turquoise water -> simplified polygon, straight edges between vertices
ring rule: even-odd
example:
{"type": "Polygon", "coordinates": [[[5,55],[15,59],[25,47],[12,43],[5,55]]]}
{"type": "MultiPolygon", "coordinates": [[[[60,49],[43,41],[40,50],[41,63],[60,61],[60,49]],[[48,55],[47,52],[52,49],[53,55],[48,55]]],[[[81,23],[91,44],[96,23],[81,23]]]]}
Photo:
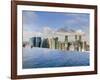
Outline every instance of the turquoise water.
{"type": "Polygon", "coordinates": [[[89,66],[89,52],[84,52],[70,51],[66,51],[54,50],[43,48],[23,48],[22,63],[23,63],[22,67],[23,65],[23,69],[34,68],[41,68],[56,67],[65,67],[80,66],[89,66]]]}

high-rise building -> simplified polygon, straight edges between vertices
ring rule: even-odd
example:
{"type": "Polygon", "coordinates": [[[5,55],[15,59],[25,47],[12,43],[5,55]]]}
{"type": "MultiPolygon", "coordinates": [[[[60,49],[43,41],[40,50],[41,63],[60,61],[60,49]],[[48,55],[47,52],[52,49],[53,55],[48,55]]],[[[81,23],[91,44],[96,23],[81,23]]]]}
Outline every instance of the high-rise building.
{"type": "Polygon", "coordinates": [[[30,43],[31,47],[40,47],[41,43],[41,37],[33,37],[31,38],[30,39],[30,43]]]}
{"type": "Polygon", "coordinates": [[[43,38],[42,47],[43,48],[49,48],[49,42],[48,38],[44,39],[43,38]]]}

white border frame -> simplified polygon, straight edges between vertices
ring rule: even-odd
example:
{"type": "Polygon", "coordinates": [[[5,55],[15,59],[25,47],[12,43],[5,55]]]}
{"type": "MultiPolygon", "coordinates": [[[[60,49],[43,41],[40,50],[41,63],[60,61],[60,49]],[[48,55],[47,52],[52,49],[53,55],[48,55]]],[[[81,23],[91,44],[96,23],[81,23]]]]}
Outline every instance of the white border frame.
{"type": "Polygon", "coordinates": [[[17,49],[17,75],[22,75],[37,74],[42,74],[55,73],[74,72],[89,71],[94,71],[94,10],[92,9],[87,9],[71,8],[65,8],[55,7],[39,6],[33,6],[35,5],[31,6],[21,5],[17,5],[17,44],[18,42],[17,49]],[[37,11],[43,11],[58,12],[66,12],[81,13],[89,13],[90,15],[90,29],[91,27],[90,32],[90,66],[87,66],[83,67],[85,66],[77,67],[69,67],[53,68],[43,68],[37,69],[39,68],[35,69],[37,68],[31,69],[22,69],[22,10],[26,10],[37,11]]]}

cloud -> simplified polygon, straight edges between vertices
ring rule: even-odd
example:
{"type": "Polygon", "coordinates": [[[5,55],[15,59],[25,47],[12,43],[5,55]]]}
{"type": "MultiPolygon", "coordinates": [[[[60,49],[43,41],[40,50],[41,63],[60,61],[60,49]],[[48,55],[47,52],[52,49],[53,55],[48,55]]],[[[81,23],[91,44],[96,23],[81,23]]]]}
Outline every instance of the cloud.
{"type": "Polygon", "coordinates": [[[83,13],[66,13],[68,14],[64,14],[66,15],[66,19],[65,22],[66,26],[65,27],[69,29],[76,30],[81,29],[84,33],[85,31],[88,36],[89,34],[89,25],[90,27],[89,22],[90,22],[89,19],[89,14],[83,13]]]}
{"type": "Polygon", "coordinates": [[[23,15],[22,16],[23,20],[23,24],[30,24],[34,23],[35,20],[36,22],[37,17],[38,17],[34,11],[28,11],[24,10],[22,13],[23,15]]]}
{"type": "Polygon", "coordinates": [[[31,11],[24,10],[22,14],[23,14],[22,17],[23,22],[22,20],[23,24],[23,31],[29,31],[31,32],[34,31],[32,32],[37,31],[41,30],[37,27],[39,27],[37,23],[38,17],[39,16],[35,13],[37,12],[31,11]]]}
{"type": "Polygon", "coordinates": [[[39,31],[38,25],[37,25],[33,23],[31,24],[23,24],[23,31],[28,31],[33,32],[31,31],[35,32],[33,31],[39,31]]]}
{"type": "Polygon", "coordinates": [[[70,25],[70,26],[74,25],[75,27],[75,25],[80,26],[89,26],[89,14],[85,14],[84,12],[84,14],[82,13],[78,14],[80,13],[74,14],[76,13],[69,13],[71,14],[67,13],[69,14],[65,14],[67,18],[66,20],[66,24],[70,25]]]}
{"type": "Polygon", "coordinates": [[[53,33],[54,30],[51,28],[47,26],[43,27],[43,28],[42,32],[47,33],[53,33]]]}

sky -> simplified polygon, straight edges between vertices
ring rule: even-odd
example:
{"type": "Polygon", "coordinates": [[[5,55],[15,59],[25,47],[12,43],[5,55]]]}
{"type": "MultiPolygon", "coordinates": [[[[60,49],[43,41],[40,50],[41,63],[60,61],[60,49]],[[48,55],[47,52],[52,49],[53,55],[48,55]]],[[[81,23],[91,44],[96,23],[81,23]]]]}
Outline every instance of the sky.
{"type": "Polygon", "coordinates": [[[23,10],[22,15],[23,27],[23,31],[24,33],[31,32],[41,32],[45,29],[50,29],[56,31],[61,29],[62,28],[66,29],[67,30],[73,30],[77,31],[75,30],[80,30],[86,33],[87,39],[89,39],[89,25],[90,27],[89,22],[90,22],[89,19],[90,15],[87,13],[72,13],[64,12],[66,13],[62,12],[49,12],[39,11],[35,11],[23,10]]]}

